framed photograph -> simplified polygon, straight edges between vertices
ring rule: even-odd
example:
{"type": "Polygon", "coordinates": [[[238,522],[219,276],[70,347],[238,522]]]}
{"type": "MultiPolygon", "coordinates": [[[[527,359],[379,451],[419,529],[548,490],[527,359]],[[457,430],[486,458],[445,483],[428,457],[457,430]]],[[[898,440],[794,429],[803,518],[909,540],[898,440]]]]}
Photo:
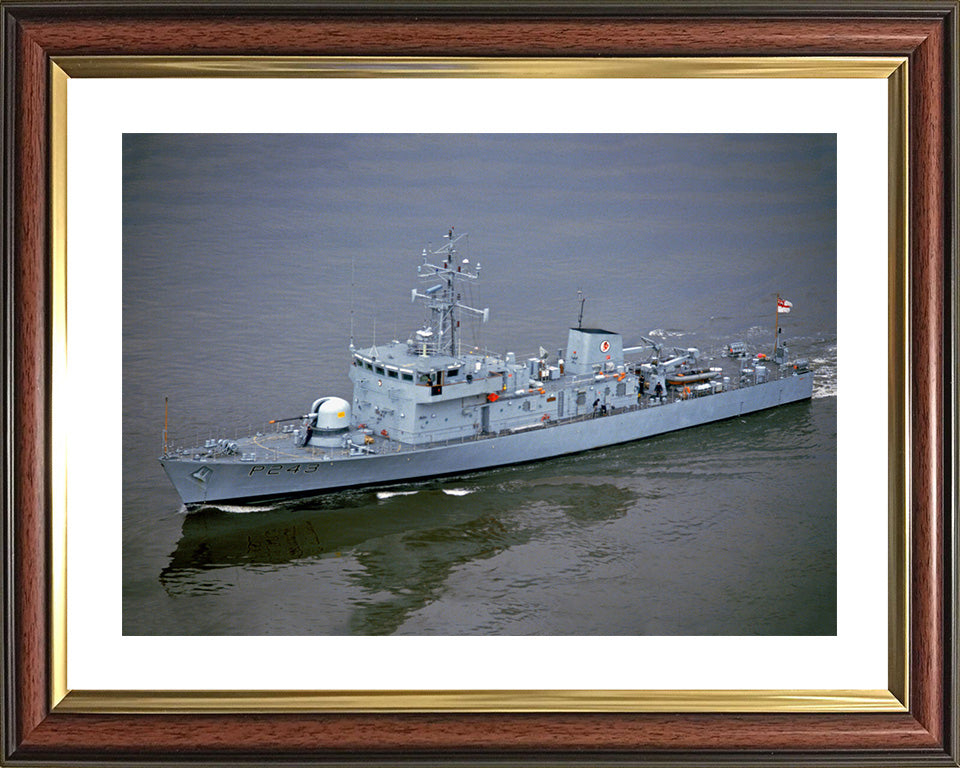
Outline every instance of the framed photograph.
{"type": "Polygon", "coordinates": [[[956,539],[956,3],[822,6],[442,6],[3,3],[7,473],[4,600],[4,760],[18,764],[144,761],[163,763],[625,762],[650,764],[957,762],[956,539]],[[506,445],[580,423],[599,435],[616,419],[719,402],[729,386],[709,354],[736,371],[743,392],[805,385],[801,402],[719,424],[540,464],[506,445]],[[424,430],[458,446],[501,442],[512,469],[411,485],[407,474],[318,503],[273,505],[277,495],[309,496],[326,459],[408,463],[424,430]],[[479,389],[493,369],[530,380],[479,394],[481,408],[436,409],[444,423],[414,423],[387,394],[406,372],[438,403],[453,386],[479,389]],[[601,351],[583,363],[583,402],[552,382],[579,368],[583,335],[601,351]],[[447,352],[485,376],[446,366],[441,378],[416,366],[447,352]],[[466,285],[450,293],[453,321],[423,269],[466,285]],[[322,419],[330,402],[353,423],[349,445],[322,419]],[[218,485],[230,465],[244,470],[244,491],[218,485]],[[287,442],[313,459],[288,461],[287,442]]]}

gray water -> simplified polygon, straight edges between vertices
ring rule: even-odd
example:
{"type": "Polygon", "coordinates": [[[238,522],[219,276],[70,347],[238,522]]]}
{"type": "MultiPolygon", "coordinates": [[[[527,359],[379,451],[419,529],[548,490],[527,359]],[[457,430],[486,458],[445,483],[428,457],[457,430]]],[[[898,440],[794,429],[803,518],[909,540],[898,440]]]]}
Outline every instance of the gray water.
{"type": "Polygon", "coordinates": [[[836,144],[834,135],[749,136],[537,135],[324,135],[316,136],[126,135],[124,140],[123,391],[123,618],[125,634],[360,634],[833,635],[836,629],[836,144]],[[812,401],[614,448],[415,486],[339,493],[293,504],[230,507],[187,515],[156,461],[162,445],[164,397],[169,397],[171,437],[186,442],[301,413],[320,394],[350,395],[348,345],[407,338],[423,318],[409,298],[421,250],[453,226],[470,234],[464,255],[483,264],[481,286],[466,302],[491,309],[490,323],[466,332],[468,342],[521,356],[562,346],[579,310],[577,290],[585,294],[584,324],[621,331],[628,346],[644,335],[712,354],[734,339],[771,351],[777,292],[794,302],[794,312],[779,317],[793,355],[808,357],[817,371],[812,401]]]}

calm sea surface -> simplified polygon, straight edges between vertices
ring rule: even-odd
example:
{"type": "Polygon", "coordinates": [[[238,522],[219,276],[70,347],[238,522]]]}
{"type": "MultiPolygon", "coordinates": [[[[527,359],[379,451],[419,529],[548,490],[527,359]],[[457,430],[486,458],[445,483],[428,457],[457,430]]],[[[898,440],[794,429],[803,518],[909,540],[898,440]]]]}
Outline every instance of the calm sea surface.
{"type": "Polygon", "coordinates": [[[836,633],[836,146],[834,136],[208,136],[128,135],[124,141],[123,633],[133,635],[360,634],[831,635],[836,633]],[[409,296],[422,247],[437,246],[450,224],[470,234],[464,255],[483,264],[481,286],[465,302],[490,309],[492,319],[468,341],[526,357],[542,346],[555,353],[578,318],[577,289],[587,297],[583,324],[619,331],[630,346],[643,335],[710,354],[736,339],[770,352],[777,292],[794,302],[794,312],[780,317],[793,356],[807,357],[817,370],[812,401],[613,448],[419,485],[338,493],[292,504],[226,507],[187,514],[158,464],[166,396],[173,443],[258,430],[269,419],[299,415],[320,395],[350,396],[348,344],[408,338],[422,318],[409,296]]]}

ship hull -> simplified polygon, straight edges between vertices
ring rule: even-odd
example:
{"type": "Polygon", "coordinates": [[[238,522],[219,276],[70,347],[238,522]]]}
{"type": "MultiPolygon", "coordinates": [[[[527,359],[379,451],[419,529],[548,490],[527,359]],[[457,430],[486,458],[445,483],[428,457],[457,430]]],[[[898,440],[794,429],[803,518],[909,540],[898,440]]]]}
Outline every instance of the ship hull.
{"type": "Polygon", "coordinates": [[[164,457],[160,462],[188,508],[200,505],[305,496],[342,489],[394,484],[462,474],[496,467],[529,462],[624,443],[809,399],[812,393],[812,373],[807,372],[758,385],[660,405],[504,435],[473,439],[460,443],[322,461],[286,459],[261,463],[164,457]]]}

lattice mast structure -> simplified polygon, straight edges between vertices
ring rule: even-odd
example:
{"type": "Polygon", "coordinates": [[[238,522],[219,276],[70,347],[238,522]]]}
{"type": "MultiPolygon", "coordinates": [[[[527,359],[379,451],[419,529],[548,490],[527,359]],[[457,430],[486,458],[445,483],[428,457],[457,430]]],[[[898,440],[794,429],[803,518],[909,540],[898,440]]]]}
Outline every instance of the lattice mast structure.
{"type": "Polygon", "coordinates": [[[452,227],[443,238],[449,241],[435,251],[422,250],[423,263],[418,266],[418,276],[422,282],[440,280],[424,290],[412,289],[411,301],[419,301],[431,311],[431,322],[427,327],[416,332],[416,347],[424,354],[440,354],[460,357],[460,320],[465,315],[479,318],[485,323],[489,316],[489,308],[479,309],[462,303],[462,286],[479,279],[481,268],[479,263],[472,265],[468,258],[461,259],[456,245],[467,237],[466,233],[455,236],[452,227]]]}

